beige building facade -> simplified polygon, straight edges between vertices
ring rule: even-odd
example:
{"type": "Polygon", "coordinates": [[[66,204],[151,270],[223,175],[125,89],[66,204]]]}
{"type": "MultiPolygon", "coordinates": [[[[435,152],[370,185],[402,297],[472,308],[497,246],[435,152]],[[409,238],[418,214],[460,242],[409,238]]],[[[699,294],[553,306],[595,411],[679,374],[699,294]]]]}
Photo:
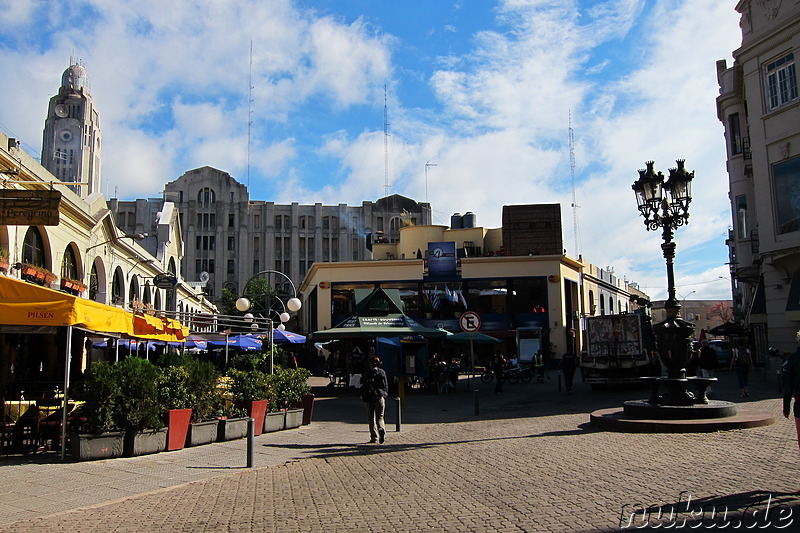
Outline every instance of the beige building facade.
{"type": "Polygon", "coordinates": [[[595,314],[632,311],[646,305],[646,296],[635,287],[584,261],[561,254],[506,255],[497,252],[503,248],[503,228],[489,229],[480,227],[455,229],[436,225],[402,227],[398,243],[374,244],[374,261],[314,263],[300,287],[303,308],[301,312],[302,329],[307,332],[323,330],[336,326],[354,312],[358,292],[380,287],[399,291],[404,313],[424,326],[460,332],[459,318],[466,311],[476,312],[481,318],[481,332],[504,340],[503,353],[516,353],[518,331],[540,328],[543,350],[548,356],[557,358],[567,351],[580,352],[583,346],[583,317],[595,314]],[[434,251],[451,242],[455,254],[452,271],[444,274],[433,271],[434,251]],[[470,255],[469,250],[479,247],[484,251],[481,255],[470,255]],[[609,305],[597,305],[601,298],[609,305]]]}
{"type": "Polygon", "coordinates": [[[733,218],[728,240],[733,291],[733,308],[737,322],[750,328],[757,359],[763,358],[770,346],[789,353],[795,349],[795,333],[800,327],[800,100],[798,93],[796,59],[800,59],[800,5],[796,2],[771,2],[742,0],[735,7],[741,15],[742,45],[733,52],[734,62],[730,67],[724,60],[716,62],[720,92],[717,101],[718,118],[724,125],[728,157],[729,193],[733,218]]]}

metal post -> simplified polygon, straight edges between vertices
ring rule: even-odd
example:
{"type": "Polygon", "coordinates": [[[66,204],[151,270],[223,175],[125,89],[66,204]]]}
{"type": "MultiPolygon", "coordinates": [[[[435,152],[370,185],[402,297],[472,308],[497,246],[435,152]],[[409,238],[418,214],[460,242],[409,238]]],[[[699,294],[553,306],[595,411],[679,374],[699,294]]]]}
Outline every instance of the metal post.
{"type": "Polygon", "coordinates": [[[479,406],[479,391],[480,390],[476,389],[473,391],[474,397],[474,412],[475,416],[479,416],[480,411],[479,406]]]}
{"type": "Polygon", "coordinates": [[[253,468],[254,464],[254,438],[255,422],[254,418],[248,418],[247,445],[247,468],[253,468]]]}
{"type": "Polygon", "coordinates": [[[401,430],[401,399],[399,396],[395,398],[396,404],[396,410],[397,414],[396,421],[396,432],[400,432],[401,430]]]}

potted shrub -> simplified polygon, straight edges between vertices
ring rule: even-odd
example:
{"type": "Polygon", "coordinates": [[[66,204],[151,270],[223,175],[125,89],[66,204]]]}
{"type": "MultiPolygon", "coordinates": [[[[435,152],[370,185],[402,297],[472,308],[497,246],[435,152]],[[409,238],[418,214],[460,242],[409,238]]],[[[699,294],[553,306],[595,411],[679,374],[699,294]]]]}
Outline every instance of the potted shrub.
{"type": "Polygon", "coordinates": [[[246,410],[234,407],[232,404],[219,411],[218,420],[218,426],[217,441],[223,441],[234,440],[247,436],[249,417],[246,410]]]}
{"type": "Polygon", "coordinates": [[[193,398],[189,388],[189,373],[185,367],[180,365],[170,365],[161,370],[158,385],[158,397],[160,406],[165,412],[165,421],[167,428],[167,440],[166,451],[181,450],[185,444],[192,415],[193,398]]]}
{"type": "Polygon", "coordinates": [[[71,452],[74,458],[82,460],[112,458],[122,456],[124,433],[121,429],[121,423],[118,418],[121,393],[117,367],[106,362],[99,362],[92,365],[86,372],[82,390],[76,390],[76,398],[85,401],[84,405],[75,412],[71,436],[71,452]]]}
{"type": "Polygon", "coordinates": [[[186,445],[193,446],[210,443],[217,440],[219,420],[216,415],[223,404],[223,400],[217,389],[217,381],[219,377],[219,373],[212,362],[188,356],[183,366],[188,372],[187,386],[192,400],[192,416],[187,438],[186,445]]]}
{"type": "Polygon", "coordinates": [[[160,371],[151,361],[135,357],[129,357],[115,364],[118,368],[120,389],[119,418],[125,431],[125,455],[134,456],[160,452],[166,448],[167,427],[162,427],[162,411],[158,396],[158,387],[160,371]]]}
{"type": "Polygon", "coordinates": [[[299,405],[303,396],[310,393],[310,388],[307,382],[311,374],[309,370],[304,368],[296,369],[280,369],[272,376],[272,398],[277,409],[286,409],[286,416],[285,427],[286,429],[299,427],[302,423],[304,410],[294,408],[294,406],[299,405]]]}
{"type": "Polygon", "coordinates": [[[247,410],[248,416],[255,420],[255,435],[259,435],[263,432],[265,414],[267,410],[270,387],[266,374],[258,370],[245,371],[232,368],[229,372],[230,382],[229,391],[234,401],[234,405],[238,408],[247,410]]]}

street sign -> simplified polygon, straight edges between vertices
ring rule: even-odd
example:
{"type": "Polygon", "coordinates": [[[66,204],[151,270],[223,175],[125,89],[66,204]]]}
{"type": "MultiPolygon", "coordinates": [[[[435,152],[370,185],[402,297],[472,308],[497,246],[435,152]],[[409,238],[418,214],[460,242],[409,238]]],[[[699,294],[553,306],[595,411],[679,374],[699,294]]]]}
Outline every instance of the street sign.
{"type": "Polygon", "coordinates": [[[462,331],[470,333],[477,332],[480,328],[481,324],[481,320],[479,316],[476,312],[468,311],[462,314],[459,320],[459,324],[462,331]]]}

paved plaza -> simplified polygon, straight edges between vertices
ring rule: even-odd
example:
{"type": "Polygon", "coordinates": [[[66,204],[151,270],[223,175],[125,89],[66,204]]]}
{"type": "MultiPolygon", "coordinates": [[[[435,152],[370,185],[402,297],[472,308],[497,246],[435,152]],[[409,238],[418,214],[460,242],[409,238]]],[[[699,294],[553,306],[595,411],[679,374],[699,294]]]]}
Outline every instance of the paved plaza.
{"type": "Polygon", "coordinates": [[[463,379],[456,394],[410,393],[400,433],[395,432],[395,401],[389,400],[386,444],[365,444],[369,436],[358,394],[341,389],[329,395],[320,387],[311,426],[256,437],[255,469],[246,469],[246,439],[136,458],[64,463],[49,455],[0,459],[0,531],[17,532],[40,531],[291,531],[485,531],[518,532],[617,531],[658,524],[689,529],[692,525],[732,531],[754,526],[762,531],[800,530],[800,457],[793,423],[783,418],[775,376],[762,370],[752,376],[751,398],[740,399],[732,372],[720,372],[715,398],[737,402],[740,410],[770,412],[777,418],[774,426],[703,434],[634,434],[597,431],[588,424],[590,411],[620,405],[623,400],[644,397],[645,390],[593,392],[582,383],[571,396],[559,391],[555,374],[543,384],[506,384],[502,395],[493,395],[493,385],[479,385],[479,415],[475,416],[474,394],[463,379]]]}

